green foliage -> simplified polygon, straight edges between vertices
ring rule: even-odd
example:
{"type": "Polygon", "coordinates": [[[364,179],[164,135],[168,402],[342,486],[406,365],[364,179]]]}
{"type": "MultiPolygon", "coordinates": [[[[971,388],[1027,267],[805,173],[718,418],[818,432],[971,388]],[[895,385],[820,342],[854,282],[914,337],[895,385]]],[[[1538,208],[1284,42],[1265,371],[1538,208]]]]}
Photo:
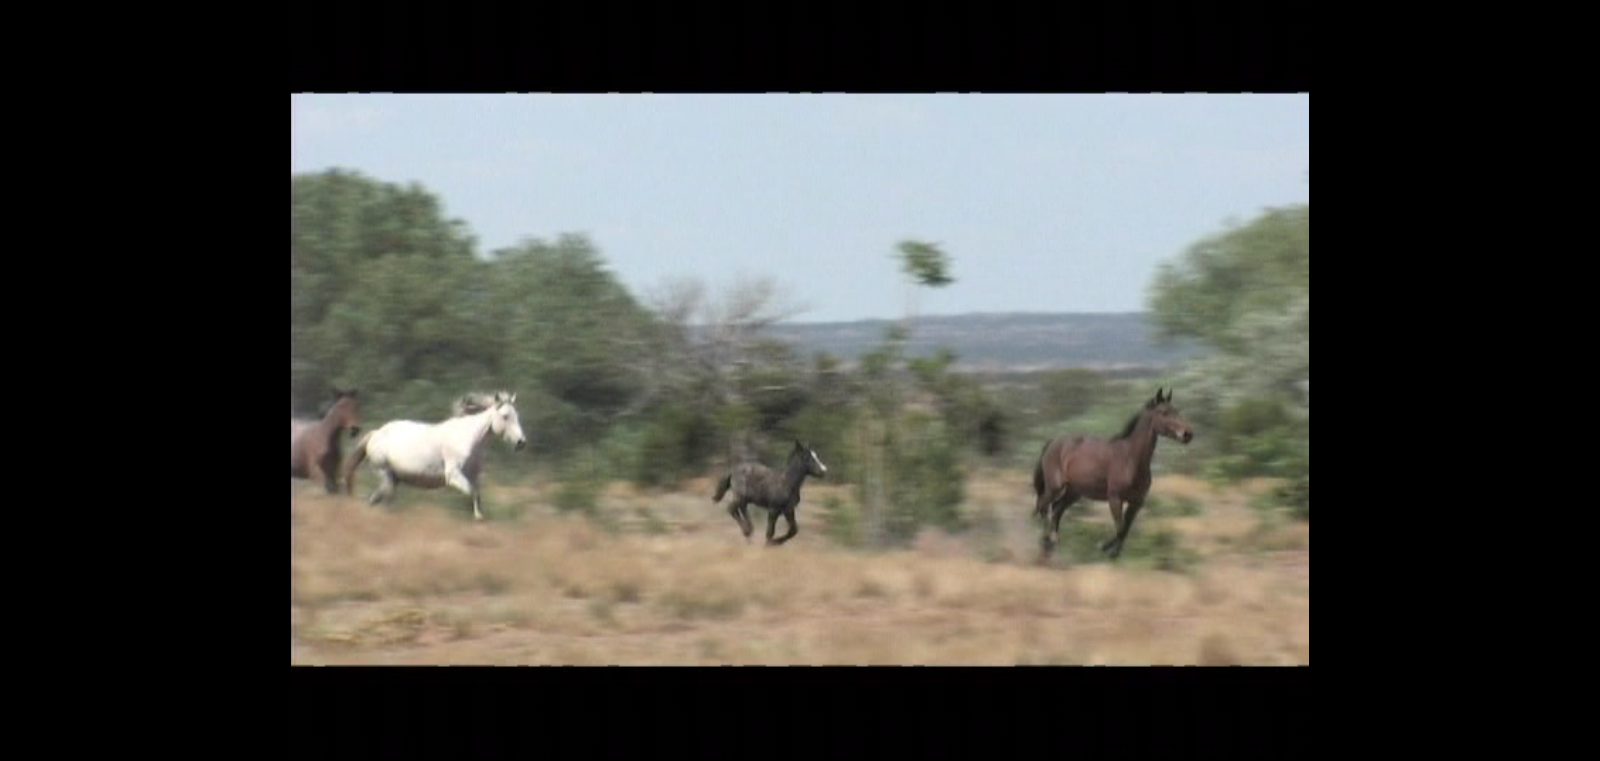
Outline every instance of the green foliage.
{"type": "Polygon", "coordinates": [[[1270,516],[1280,516],[1284,514],[1296,519],[1309,521],[1309,477],[1308,472],[1252,499],[1251,506],[1270,516]]]}
{"type": "MultiPolygon", "coordinates": [[[[1183,543],[1181,535],[1171,529],[1152,521],[1148,506],[1136,520],[1134,527],[1125,540],[1120,557],[1115,562],[1125,565],[1178,573],[1184,573],[1195,567],[1200,559],[1199,553],[1183,543]]],[[[1100,544],[1114,534],[1109,525],[1078,520],[1070,512],[1061,522],[1056,554],[1071,563],[1105,563],[1114,562],[1098,548],[1100,544]]]]}
{"type": "Polygon", "coordinates": [[[927,287],[941,287],[952,283],[953,279],[948,273],[951,264],[948,255],[935,244],[911,240],[905,240],[896,245],[901,259],[903,273],[920,285],[927,287]]]}
{"type": "Polygon", "coordinates": [[[1247,314],[1281,312],[1299,295],[1309,293],[1309,204],[1269,210],[1248,225],[1203,239],[1188,248],[1178,262],[1161,265],[1152,283],[1151,306],[1155,321],[1164,336],[1195,336],[1232,353],[1249,350],[1231,329],[1247,314]]]}
{"type": "Polygon", "coordinates": [[[848,503],[834,495],[830,495],[821,500],[822,514],[822,533],[831,540],[846,547],[860,546],[864,538],[861,513],[856,504],[848,503]]]}
{"type": "Polygon", "coordinates": [[[831,483],[853,483],[860,479],[860,461],[851,435],[858,420],[857,410],[850,406],[812,404],[787,422],[779,442],[798,439],[811,446],[828,467],[827,481],[831,483]]]}
{"type": "Polygon", "coordinates": [[[568,235],[551,244],[534,240],[498,254],[495,290],[507,346],[516,347],[503,358],[503,373],[541,390],[549,418],[536,421],[541,429],[548,429],[547,446],[558,452],[581,443],[592,443],[602,437],[613,416],[625,408],[641,387],[636,355],[645,351],[648,315],[604,266],[597,251],[585,237],[568,235]]]}
{"type": "Polygon", "coordinates": [[[406,382],[423,377],[445,388],[463,389],[492,375],[500,347],[480,338],[491,324],[468,296],[484,275],[483,265],[472,257],[473,242],[458,221],[444,219],[437,199],[419,187],[376,182],[358,174],[334,171],[291,178],[291,397],[298,409],[306,413],[322,405],[336,381],[362,388],[364,409],[370,417],[433,413],[448,405],[448,395],[420,408],[393,399],[406,382]]]}
{"type": "Polygon", "coordinates": [[[1187,572],[1197,565],[1200,558],[1196,551],[1184,545],[1180,534],[1169,528],[1153,525],[1143,517],[1137,519],[1134,528],[1125,540],[1120,560],[1131,565],[1149,567],[1161,571],[1181,573],[1187,572]]]}
{"type": "Polygon", "coordinates": [[[586,448],[575,453],[565,461],[558,475],[560,485],[553,500],[557,510],[564,513],[575,512],[593,517],[599,513],[598,501],[608,474],[605,464],[599,453],[592,448],[586,448]]]}
{"type": "Polygon", "coordinates": [[[1210,447],[1221,454],[1212,467],[1212,473],[1229,480],[1253,476],[1278,476],[1293,477],[1309,466],[1299,444],[1309,438],[1304,426],[1292,417],[1285,404],[1269,397],[1251,397],[1224,408],[1217,414],[1202,414],[1193,419],[1197,425],[1206,425],[1210,447]]]}
{"type": "Polygon", "coordinates": [[[975,379],[951,373],[950,368],[957,356],[945,348],[932,357],[908,359],[907,364],[918,389],[931,398],[946,423],[958,437],[971,443],[974,450],[983,455],[993,457],[1002,454],[1006,448],[1009,416],[975,379]]]}
{"type": "Polygon", "coordinates": [[[1193,498],[1185,496],[1167,497],[1151,493],[1147,498],[1142,515],[1157,515],[1165,517],[1192,517],[1200,515],[1203,510],[1201,503],[1193,498]]]}
{"type": "Polygon", "coordinates": [[[735,386],[742,398],[748,400],[753,416],[751,423],[758,430],[769,432],[780,430],[784,422],[806,408],[810,400],[805,367],[791,346],[773,341],[763,341],[754,346],[749,355],[749,364],[735,377],[735,386]]]}
{"type": "Polygon", "coordinates": [[[1309,205],[1269,210],[1251,223],[1197,243],[1175,264],[1164,265],[1151,285],[1150,305],[1164,336],[1194,336],[1214,346],[1219,352],[1192,364],[1173,384],[1179,389],[1179,406],[1198,430],[1196,451],[1205,455],[1204,473],[1213,478],[1228,480],[1261,475],[1301,479],[1309,474],[1309,205]]]}
{"type": "MultiPolygon", "coordinates": [[[[460,221],[444,219],[438,199],[420,187],[379,182],[356,173],[334,170],[291,178],[291,399],[299,414],[310,414],[324,404],[334,383],[361,388],[364,419],[444,419],[452,399],[470,389],[506,388],[518,392],[524,426],[543,457],[559,456],[602,438],[616,415],[638,396],[651,319],[607,269],[595,247],[583,236],[564,235],[551,244],[534,239],[485,261],[474,256],[475,242],[460,221]]],[[[507,464],[526,462],[494,456],[507,464]]]]}
{"type": "Polygon", "coordinates": [[[1109,383],[1102,373],[1089,369],[1074,368],[1045,373],[1039,380],[1039,415],[1048,420],[1065,420],[1085,413],[1109,396],[1111,389],[1109,383]]]}
{"type": "MultiPolygon", "coordinates": [[[[965,492],[965,470],[960,456],[962,442],[941,419],[927,413],[909,412],[901,421],[902,436],[889,438],[886,448],[887,467],[883,475],[882,488],[887,497],[882,540],[887,545],[903,546],[909,543],[923,526],[933,526],[956,532],[964,528],[960,508],[965,492]]],[[[863,501],[872,498],[875,485],[863,484],[858,490],[863,501]]]]}
{"type": "Polygon", "coordinates": [[[1306,475],[1280,488],[1278,492],[1278,497],[1290,510],[1292,515],[1300,519],[1309,521],[1309,475],[1306,475]]]}
{"type": "Polygon", "coordinates": [[[658,409],[638,439],[628,464],[632,480],[641,486],[675,485],[679,479],[691,476],[702,470],[716,450],[717,430],[714,420],[685,404],[671,403],[658,409]]]}

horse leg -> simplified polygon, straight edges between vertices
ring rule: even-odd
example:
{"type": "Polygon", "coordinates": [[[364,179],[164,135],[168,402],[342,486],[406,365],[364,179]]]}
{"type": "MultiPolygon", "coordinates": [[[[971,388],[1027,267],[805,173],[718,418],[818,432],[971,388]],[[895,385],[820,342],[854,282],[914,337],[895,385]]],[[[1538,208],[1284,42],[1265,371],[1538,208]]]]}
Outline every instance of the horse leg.
{"type": "MultiPolygon", "coordinates": [[[[1052,506],[1060,504],[1067,497],[1070,487],[1065,485],[1058,490],[1047,491],[1040,497],[1036,512],[1041,524],[1042,531],[1040,540],[1041,550],[1040,560],[1044,559],[1050,555],[1056,543],[1056,538],[1052,531],[1049,515],[1049,511],[1052,506]]],[[[1074,493],[1072,500],[1078,499],[1074,493]]]]}
{"type": "Polygon", "coordinates": [[[740,518],[743,532],[748,543],[748,541],[754,530],[753,522],[750,518],[749,513],[749,502],[743,502],[740,506],[740,518]]]}
{"type": "Polygon", "coordinates": [[[321,469],[323,473],[323,478],[324,486],[328,494],[334,495],[338,494],[337,474],[339,462],[338,457],[331,452],[323,463],[321,469]]]}
{"type": "Polygon", "coordinates": [[[780,545],[792,538],[798,533],[797,523],[794,514],[794,508],[790,507],[783,511],[783,516],[787,524],[787,530],[785,535],[775,540],[774,544],[780,545]]]}
{"type": "Polygon", "coordinates": [[[776,525],[780,510],[773,508],[769,508],[768,513],[768,525],[766,535],[766,543],[769,547],[775,544],[774,538],[776,529],[776,525]]]}
{"type": "Polygon", "coordinates": [[[379,472],[381,483],[369,498],[369,504],[375,505],[392,498],[397,486],[397,482],[393,472],[386,468],[381,468],[379,472]]]}
{"type": "Polygon", "coordinates": [[[1053,500],[1051,499],[1052,491],[1047,488],[1037,495],[1035,515],[1042,522],[1047,519],[1047,511],[1053,500]]]}
{"type": "Polygon", "coordinates": [[[473,507],[474,519],[480,521],[484,519],[480,509],[478,491],[476,487],[462,472],[459,466],[449,465],[446,469],[446,483],[470,498],[473,507]]]}
{"type": "Polygon", "coordinates": [[[1143,506],[1143,500],[1128,502],[1126,512],[1114,541],[1110,555],[1113,559],[1120,556],[1124,542],[1131,529],[1135,518],[1143,506]]]}
{"type": "Polygon", "coordinates": [[[741,499],[736,499],[729,503],[728,511],[739,526],[742,533],[748,542],[753,531],[753,527],[744,511],[746,507],[746,502],[741,499]]]}
{"type": "Polygon", "coordinates": [[[314,458],[308,458],[306,464],[306,478],[313,483],[326,483],[331,480],[331,476],[327,474],[319,461],[314,458]]]}
{"type": "MultiPolygon", "coordinates": [[[[1099,547],[1102,552],[1106,552],[1114,546],[1120,544],[1120,539],[1125,533],[1125,523],[1122,500],[1118,494],[1107,494],[1107,501],[1115,526],[1116,532],[1114,536],[1100,543],[1099,547]]],[[[1113,558],[1120,553],[1120,546],[1118,546],[1117,553],[1111,554],[1113,558]]]]}
{"type": "Polygon", "coordinates": [[[1063,494],[1052,506],[1052,513],[1048,536],[1052,547],[1056,546],[1059,542],[1059,525],[1063,516],[1067,511],[1079,498],[1078,494],[1068,489],[1063,494]]]}

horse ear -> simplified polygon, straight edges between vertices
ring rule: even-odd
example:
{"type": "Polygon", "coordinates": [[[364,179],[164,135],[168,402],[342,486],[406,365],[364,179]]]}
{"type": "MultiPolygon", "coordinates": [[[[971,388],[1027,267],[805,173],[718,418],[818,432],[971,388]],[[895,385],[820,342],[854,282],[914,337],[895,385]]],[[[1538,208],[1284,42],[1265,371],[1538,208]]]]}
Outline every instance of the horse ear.
{"type": "Polygon", "coordinates": [[[508,402],[514,404],[516,400],[516,395],[515,391],[509,395],[508,402]]]}

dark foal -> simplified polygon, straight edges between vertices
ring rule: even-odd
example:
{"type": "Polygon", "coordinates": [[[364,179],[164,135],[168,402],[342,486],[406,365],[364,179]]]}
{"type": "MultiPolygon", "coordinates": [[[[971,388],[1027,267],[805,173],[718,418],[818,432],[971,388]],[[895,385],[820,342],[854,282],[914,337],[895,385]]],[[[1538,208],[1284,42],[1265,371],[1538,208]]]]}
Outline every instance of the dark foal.
{"type": "Polygon", "coordinates": [[[1058,542],[1060,521],[1067,508],[1081,498],[1107,502],[1116,528],[1115,535],[1101,543],[1100,549],[1114,559],[1118,557],[1136,516],[1146,501],[1152,480],[1150,467],[1158,436],[1164,436],[1188,444],[1193,438],[1192,428],[1171,403],[1170,391],[1164,398],[1160,389],[1128,423],[1120,434],[1108,440],[1074,433],[1062,434],[1045,445],[1036,464],[1033,481],[1036,494],[1036,516],[1047,521],[1041,539],[1041,562],[1049,557],[1058,542]],[[1046,509],[1051,509],[1051,515],[1046,519],[1046,509]]]}
{"type": "Polygon", "coordinates": [[[825,477],[827,469],[814,452],[797,440],[789,456],[786,469],[780,473],[759,463],[745,463],[737,466],[720,480],[713,498],[714,503],[719,502],[730,490],[734,493],[727,512],[737,521],[748,543],[754,528],[748,515],[748,505],[753,504],[768,509],[767,546],[781,545],[798,533],[795,510],[800,500],[802,484],[807,476],[825,477]],[[781,537],[774,539],[777,519],[781,513],[787,523],[787,533],[781,537]]]}

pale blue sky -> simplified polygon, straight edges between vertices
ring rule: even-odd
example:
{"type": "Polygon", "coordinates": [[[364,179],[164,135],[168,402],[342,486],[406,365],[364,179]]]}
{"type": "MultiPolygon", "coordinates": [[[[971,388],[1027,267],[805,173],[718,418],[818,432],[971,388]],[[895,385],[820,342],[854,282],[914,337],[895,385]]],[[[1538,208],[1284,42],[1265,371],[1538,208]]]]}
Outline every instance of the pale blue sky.
{"type": "Polygon", "coordinates": [[[484,253],[530,236],[551,239],[564,232],[587,232],[624,283],[637,294],[671,276],[700,277],[717,286],[738,274],[774,276],[810,309],[796,319],[809,322],[899,316],[905,300],[892,246],[906,236],[939,241],[953,257],[955,284],[918,297],[924,314],[1021,311],[1135,311],[1144,309],[1146,288],[1157,265],[1232,219],[1246,221],[1265,207],[1309,201],[1309,95],[772,95],[296,95],[291,102],[291,171],[353,168],[383,181],[421,183],[440,197],[448,215],[466,220],[484,253]]]}

